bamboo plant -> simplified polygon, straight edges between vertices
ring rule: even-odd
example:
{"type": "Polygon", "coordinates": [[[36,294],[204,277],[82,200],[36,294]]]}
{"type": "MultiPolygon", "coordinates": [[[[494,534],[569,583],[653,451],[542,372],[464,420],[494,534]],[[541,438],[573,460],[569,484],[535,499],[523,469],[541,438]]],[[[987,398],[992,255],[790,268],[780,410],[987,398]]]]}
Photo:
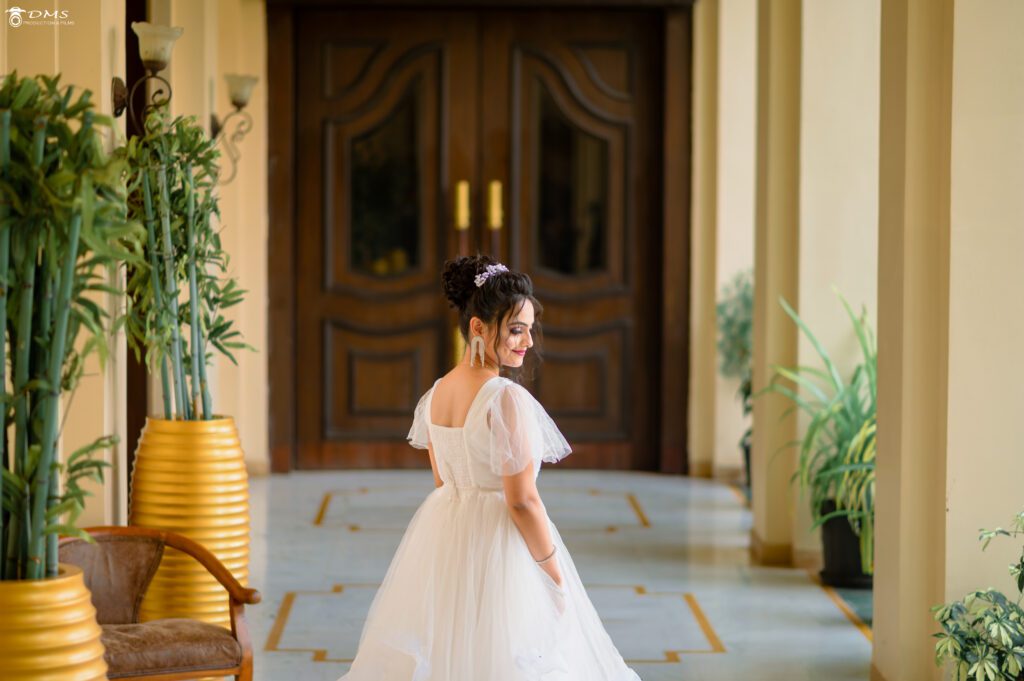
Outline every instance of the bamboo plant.
{"type": "Polygon", "coordinates": [[[113,120],[94,111],[90,90],[60,89],[58,76],[20,77],[13,71],[0,83],[0,318],[5,332],[0,340],[0,399],[3,406],[3,464],[0,468],[0,580],[35,579],[57,576],[57,535],[85,535],[73,525],[88,495],[79,484],[87,478],[101,480],[106,463],[93,457],[116,443],[116,437],[103,437],[59,460],[57,448],[60,436],[59,405],[61,396],[73,392],[82,376],[85,357],[96,352],[102,365],[107,353],[107,334],[121,326],[122,318],[112,319],[95,300],[96,294],[123,294],[105,281],[123,263],[135,260],[141,228],[127,220],[124,164],[106,155],[99,127],[113,127],[113,120]],[[63,492],[57,481],[63,473],[63,492]]]}
{"type": "Polygon", "coordinates": [[[147,365],[160,376],[164,419],[208,419],[214,418],[207,374],[211,346],[237,364],[233,351],[251,347],[240,340],[240,335],[222,312],[243,301],[244,292],[227,273],[229,261],[214,225],[220,214],[215,188],[218,172],[216,144],[192,116],[169,119],[166,107],[156,107],[146,118],[144,136],[131,138],[122,153],[132,169],[129,184],[129,215],[146,226],[144,266],[133,269],[127,285],[131,309],[128,321],[129,342],[139,359],[144,351],[147,365]]]}
{"type": "Polygon", "coordinates": [[[769,385],[756,393],[755,397],[768,393],[781,394],[793,403],[784,418],[797,409],[809,416],[807,428],[800,440],[785,446],[796,446],[798,450],[797,469],[793,477],[803,492],[809,492],[814,529],[834,518],[845,517],[859,538],[863,573],[873,574],[876,403],[877,393],[877,351],[875,339],[867,320],[866,309],[858,316],[843,297],[838,295],[851,322],[862,353],[862,361],[845,380],[828,352],[792,307],[782,298],[780,304],[814,348],[822,363],[822,368],[804,366],[792,367],[772,366],[773,376],[769,385]],[[825,501],[834,501],[837,510],[824,514],[822,508],[825,501]]]}

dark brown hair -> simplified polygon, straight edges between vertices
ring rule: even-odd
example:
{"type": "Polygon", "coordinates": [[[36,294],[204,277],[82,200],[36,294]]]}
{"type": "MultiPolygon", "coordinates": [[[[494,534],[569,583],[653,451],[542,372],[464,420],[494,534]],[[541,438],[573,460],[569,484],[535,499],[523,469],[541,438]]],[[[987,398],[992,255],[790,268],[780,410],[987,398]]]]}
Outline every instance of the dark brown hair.
{"type": "Polygon", "coordinates": [[[511,270],[492,273],[480,287],[476,286],[475,279],[477,275],[483,273],[488,266],[499,263],[489,255],[478,254],[471,256],[459,256],[444,263],[442,277],[443,289],[451,307],[457,308],[459,312],[459,327],[464,340],[469,341],[469,322],[474,316],[497,329],[494,341],[495,355],[499,357],[498,350],[501,337],[500,323],[509,315],[517,313],[528,300],[533,305],[535,316],[534,326],[531,330],[534,342],[531,354],[539,361],[539,348],[541,335],[539,321],[543,308],[535,297],[530,277],[524,273],[511,270]]]}

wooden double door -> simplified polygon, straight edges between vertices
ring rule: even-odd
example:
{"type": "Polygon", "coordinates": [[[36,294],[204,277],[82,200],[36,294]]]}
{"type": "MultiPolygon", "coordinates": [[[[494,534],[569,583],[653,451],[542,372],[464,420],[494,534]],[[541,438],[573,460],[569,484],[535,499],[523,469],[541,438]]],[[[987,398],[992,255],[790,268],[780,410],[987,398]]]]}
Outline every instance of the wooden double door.
{"type": "Polygon", "coordinates": [[[454,364],[457,319],[440,292],[440,270],[445,258],[481,251],[529,274],[543,306],[543,364],[527,383],[574,446],[566,465],[591,468],[657,469],[660,272],[662,30],[656,14],[634,11],[345,11],[301,11],[295,18],[295,140],[296,208],[295,335],[296,463],[299,468],[423,467],[427,459],[404,442],[417,398],[454,364]]]}

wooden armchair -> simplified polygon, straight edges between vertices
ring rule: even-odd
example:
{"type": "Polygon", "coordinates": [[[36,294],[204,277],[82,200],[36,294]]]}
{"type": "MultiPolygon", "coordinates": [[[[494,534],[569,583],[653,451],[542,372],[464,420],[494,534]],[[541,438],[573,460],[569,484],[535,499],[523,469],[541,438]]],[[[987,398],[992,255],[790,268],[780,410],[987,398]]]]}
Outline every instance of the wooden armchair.
{"type": "Polygon", "coordinates": [[[261,601],[259,591],[243,587],[217,558],[200,544],[177,533],[133,526],[129,527],[94,527],[85,529],[95,540],[95,545],[78,538],[61,538],[58,560],[81,568],[102,628],[109,678],[131,681],[149,679],[171,681],[233,675],[237,681],[251,681],[253,677],[253,651],[244,613],[244,605],[261,601]],[[225,587],[229,598],[231,629],[189,619],[165,619],[139,623],[139,611],[142,599],[160,563],[166,545],[194,557],[225,587]]]}

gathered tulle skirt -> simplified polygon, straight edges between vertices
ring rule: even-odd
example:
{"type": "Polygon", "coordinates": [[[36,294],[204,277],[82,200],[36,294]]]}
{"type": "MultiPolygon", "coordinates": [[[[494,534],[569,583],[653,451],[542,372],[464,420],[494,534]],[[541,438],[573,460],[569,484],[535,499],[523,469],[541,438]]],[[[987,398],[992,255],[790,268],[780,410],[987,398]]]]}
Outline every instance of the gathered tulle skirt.
{"type": "Polygon", "coordinates": [[[445,485],[432,491],[414,514],[369,609],[352,668],[338,681],[639,681],[637,674],[625,665],[589,599],[570,556],[553,522],[550,526],[563,579],[561,587],[534,561],[508,510],[501,490],[457,489],[445,485]]]}

